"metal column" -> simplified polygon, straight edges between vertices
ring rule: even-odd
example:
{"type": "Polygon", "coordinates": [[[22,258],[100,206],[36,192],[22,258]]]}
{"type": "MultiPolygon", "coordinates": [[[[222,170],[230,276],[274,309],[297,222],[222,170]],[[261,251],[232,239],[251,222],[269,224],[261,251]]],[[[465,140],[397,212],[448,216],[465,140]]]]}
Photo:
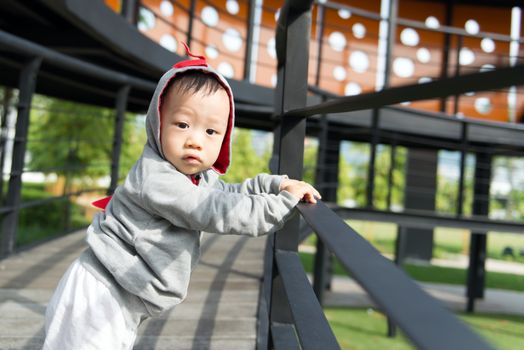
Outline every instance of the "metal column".
{"type": "MultiPolygon", "coordinates": [[[[423,210],[432,213],[435,209],[438,151],[427,149],[416,149],[412,148],[408,150],[408,155],[406,172],[405,205],[406,210],[412,209],[423,210]]],[[[399,240],[401,247],[399,251],[406,255],[399,256],[401,260],[406,257],[425,260],[430,260],[432,256],[433,238],[433,229],[415,228],[407,227],[409,228],[399,228],[400,235],[399,240]]]]}
{"type": "Polygon", "coordinates": [[[196,2],[198,0],[191,0],[190,5],[189,14],[189,20],[187,32],[186,43],[189,48],[191,47],[192,36],[193,28],[194,16],[195,18],[196,2]]]}
{"type": "Polygon", "coordinates": [[[123,131],[127,101],[130,89],[130,86],[127,85],[120,88],[117,94],[116,105],[116,115],[114,128],[113,145],[112,153],[111,174],[111,180],[108,192],[109,196],[113,194],[118,184],[120,159],[123,131]]]}
{"type": "MultiPolygon", "coordinates": [[[[331,202],[336,202],[337,195],[340,149],[340,137],[333,132],[329,130],[327,119],[324,115],[321,120],[321,132],[319,136],[319,147],[317,159],[316,187],[321,194],[324,201],[331,202]]],[[[317,239],[316,252],[314,264],[313,288],[320,304],[322,304],[324,291],[329,288],[331,283],[333,258],[325,245],[320,238],[317,239]]]]}
{"type": "Polygon", "coordinates": [[[2,237],[1,256],[6,256],[13,252],[15,244],[19,213],[19,207],[21,196],[22,177],[29,125],[29,121],[32,98],[35,90],[37,75],[42,61],[41,57],[30,59],[23,68],[20,75],[19,84],[19,93],[18,110],[16,126],[16,134],[13,149],[12,168],[5,205],[11,208],[2,220],[2,237]]]}
{"type": "MultiPolygon", "coordinates": [[[[278,153],[278,173],[287,174],[290,178],[301,179],[303,170],[303,157],[306,120],[300,116],[295,117],[283,116],[286,111],[306,106],[307,90],[308,60],[304,60],[304,53],[309,52],[309,40],[311,25],[311,9],[312,1],[296,1],[287,1],[281,10],[277,28],[276,43],[278,62],[278,81],[275,96],[275,114],[281,118],[279,125],[275,131],[275,149],[278,153]]],[[[275,332],[283,327],[291,333],[293,320],[289,310],[287,298],[275,263],[273,267],[272,289],[270,305],[270,318],[272,341],[276,342],[285,338],[275,332]]],[[[274,235],[274,252],[281,250],[297,251],[299,230],[299,216],[295,217],[287,222],[283,229],[274,235]]]]}
{"type": "MultiPolygon", "coordinates": [[[[467,299],[467,306],[466,310],[473,313],[474,309],[475,298],[484,298],[485,270],[487,232],[471,232],[469,263],[467,278],[467,289],[466,293],[467,299]]],[[[474,192],[473,211],[473,215],[489,216],[489,200],[492,158],[491,154],[483,153],[476,153],[475,177],[474,192]]]]}

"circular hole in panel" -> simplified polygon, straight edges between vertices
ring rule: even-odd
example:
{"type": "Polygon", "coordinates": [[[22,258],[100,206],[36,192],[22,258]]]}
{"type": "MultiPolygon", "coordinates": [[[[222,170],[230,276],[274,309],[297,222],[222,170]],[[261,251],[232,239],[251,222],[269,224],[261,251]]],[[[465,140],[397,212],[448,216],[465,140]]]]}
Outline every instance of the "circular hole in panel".
{"type": "Polygon", "coordinates": [[[212,45],[208,45],[205,50],[205,52],[206,56],[212,59],[216,59],[218,57],[219,53],[216,47],[212,45]]]}
{"type": "Polygon", "coordinates": [[[229,78],[233,78],[234,76],[234,69],[232,65],[230,63],[226,62],[223,62],[219,64],[217,69],[219,73],[221,73],[224,77],[229,78]]]}
{"type": "Polygon", "coordinates": [[[490,38],[486,38],[488,37],[481,39],[481,48],[484,52],[488,53],[492,53],[495,49],[495,42],[490,38]]]}
{"type": "Polygon", "coordinates": [[[485,72],[490,71],[495,69],[495,66],[491,64],[485,64],[481,66],[480,71],[481,72],[485,72]]]}
{"type": "Polygon", "coordinates": [[[271,38],[268,42],[267,45],[267,51],[270,57],[275,58],[276,58],[276,45],[275,38],[271,38]]]}
{"type": "Polygon", "coordinates": [[[274,73],[271,77],[271,84],[274,88],[277,84],[277,75],[275,74],[274,73]]]}
{"type": "Polygon", "coordinates": [[[138,27],[140,31],[146,31],[151,29],[155,27],[156,21],[155,16],[152,11],[149,10],[145,8],[140,8],[139,13],[139,18],[138,27]]]}
{"type": "Polygon", "coordinates": [[[203,8],[201,12],[201,16],[202,20],[207,26],[212,27],[216,26],[218,24],[219,20],[218,11],[217,13],[216,9],[210,6],[207,6],[203,8]]]}
{"type": "Polygon", "coordinates": [[[349,82],[351,83],[346,84],[345,89],[345,95],[347,96],[351,96],[360,94],[362,90],[359,84],[354,82],[349,82]]]}
{"type": "Polygon", "coordinates": [[[365,72],[369,67],[369,59],[367,54],[361,51],[355,51],[351,53],[349,60],[349,64],[352,69],[356,72],[361,73],[365,72]]]}
{"type": "Polygon", "coordinates": [[[426,18],[425,23],[426,27],[430,28],[435,29],[439,28],[440,24],[438,19],[437,18],[433,16],[430,16],[426,18]]]}
{"type": "Polygon", "coordinates": [[[408,78],[412,76],[413,76],[415,68],[414,62],[411,59],[403,57],[399,57],[394,60],[393,65],[393,72],[399,77],[404,78],[408,78]]]}
{"type": "Polygon", "coordinates": [[[346,40],[345,36],[341,33],[337,31],[330,33],[328,40],[330,46],[333,50],[338,51],[343,51],[343,50],[346,45],[346,40]]]}
{"type": "Polygon", "coordinates": [[[345,9],[339,9],[338,12],[339,17],[343,19],[349,19],[351,16],[351,12],[349,10],[345,9]]]}
{"type": "Polygon", "coordinates": [[[404,45],[409,46],[414,46],[418,45],[420,39],[418,34],[417,31],[411,28],[407,28],[403,29],[400,35],[400,40],[404,45]]]}
{"type": "Polygon", "coordinates": [[[352,27],[352,31],[354,36],[358,39],[361,39],[365,37],[366,33],[366,28],[363,24],[359,23],[355,23],[352,27]]]}
{"type": "Polygon", "coordinates": [[[430,51],[426,48],[423,47],[418,49],[416,54],[418,61],[422,63],[426,63],[430,62],[431,58],[431,54],[430,51]]]}
{"type": "Polygon", "coordinates": [[[475,55],[473,51],[466,47],[465,47],[460,50],[459,59],[459,63],[462,65],[468,65],[472,64],[475,60],[475,55]]]}
{"type": "Polygon", "coordinates": [[[177,42],[175,38],[172,35],[168,34],[164,34],[160,39],[159,44],[160,42],[160,45],[169,50],[173,52],[176,52],[177,46],[177,42]]]}
{"type": "Polygon", "coordinates": [[[229,28],[227,29],[226,29],[222,37],[222,41],[226,48],[230,51],[235,52],[239,50],[242,46],[242,39],[239,32],[235,29],[233,28],[229,28]]]}
{"type": "Polygon", "coordinates": [[[465,26],[464,26],[466,31],[470,34],[474,35],[479,33],[480,29],[478,22],[472,19],[468,19],[470,20],[466,21],[465,26]]]}
{"type": "Polygon", "coordinates": [[[239,10],[239,5],[237,1],[235,0],[227,0],[226,5],[226,9],[230,14],[234,15],[238,14],[239,10]]]}
{"type": "Polygon", "coordinates": [[[341,66],[336,66],[333,70],[332,74],[337,81],[341,81],[345,80],[347,75],[346,72],[345,68],[341,66]]]}
{"type": "Polygon", "coordinates": [[[492,108],[491,100],[489,98],[485,97],[479,97],[475,99],[475,101],[474,105],[476,111],[481,114],[488,114],[491,112],[492,108]]]}
{"type": "Polygon", "coordinates": [[[174,8],[171,2],[166,0],[165,0],[161,2],[160,6],[160,10],[163,16],[169,17],[173,15],[174,11],[174,8]]]}

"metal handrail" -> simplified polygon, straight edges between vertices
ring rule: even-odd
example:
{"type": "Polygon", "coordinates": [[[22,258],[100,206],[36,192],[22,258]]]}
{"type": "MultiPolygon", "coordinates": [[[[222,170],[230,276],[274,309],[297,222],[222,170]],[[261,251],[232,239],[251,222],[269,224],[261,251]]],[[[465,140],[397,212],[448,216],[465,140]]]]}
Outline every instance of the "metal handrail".
{"type": "Polygon", "coordinates": [[[439,303],[425,292],[401,270],[390,261],[385,258],[368,242],[363,238],[323,203],[320,201],[316,204],[299,204],[298,209],[300,213],[332,253],[337,257],[344,268],[368,292],[371,297],[420,349],[491,349],[485,342],[439,303]]]}

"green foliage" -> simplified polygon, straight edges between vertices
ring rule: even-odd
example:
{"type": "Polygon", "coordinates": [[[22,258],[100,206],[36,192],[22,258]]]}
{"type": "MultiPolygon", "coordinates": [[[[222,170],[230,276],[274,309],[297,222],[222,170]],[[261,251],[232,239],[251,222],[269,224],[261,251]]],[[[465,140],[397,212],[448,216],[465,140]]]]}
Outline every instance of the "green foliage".
{"type": "MultiPolygon", "coordinates": [[[[69,203],[69,199],[62,199],[48,202],[43,204],[25,208],[20,211],[20,218],[17,233],[17,238],[16,245],[21,246],[35,242],[58,234],[67,227],[71,229],[88,226],[88,222],[83,215],[83,208],[75,204],[69,203]],[[68,205],[72,215],[71,216],[71,222],[66,223],[64,213],[68,205]]],[[[24,183],[22,190],[22,202],[27,202],[49,198],[51,196],[44,190],[44,184],[40,184],[24,183]]]]}
{"type": "Polygon", "coordinates": [[[310,184],[315,184],[315,176],[317,159],[318,151],[318,142],[314,139],[310,138],[306,138],[304,149],[304,163],[303,180],[310,184]]]}
{"type": "MultiPolygon", "coordinates": [[[[232,164],[226,175],[221,178],[228,183],[239,183],[248,178],[256,176],[257,174],[269,172],[269,162],[272,150],[272,146],[268,137],[259,137],[255,139],[253,131],[247,129],[235,128],[232,143],[232,164]],[[259,142],[262,144],[257,144],[257,148],[255,148],[255,142],[259,142]]],[[[317,143],[311,139],[307,139],[304,152],[304,181],[314,184],[317,153],[317,143]]]]}
{"type": "MultiPolygon", "coordinates": [[[[353,142],[343,142],[343,146],[339,163],[339,186],[337,194],[337,202],[342,205],[352,202],[357,207],[363,207],[367,205],[367,179],[368,173],[370,148],[368,144],[353,142]]],[[[389,146],[380,145],[377,149],[375,160],[374,201],[375,207],[381,209],[387,209],[387,197],[389,189],[389,182],[390,156],[393,148],[389,146]]],[[[405,186],[404,172],[407,150],[401,147],[396,147],[395,164],[391,193],[392,205],[398,207],[403,206],[403,190],[405,186]]]]}
{"type": "MultiPolygon", "coordinates": [[[[92,180],[109,174],[110,170],[113,141],[115,110],[38,96],[35,96],[34,104],[38,107],[32,110],[29,134],[28,151],[30,158],[28,165],[29,170],[38,171],[48,174],[53,173],[66,177],[66,185],[73,179],[92,180]]],[[[138,126],[133,117],[127,117],[123,132],[123,141],[121,157],[121,170],[129,169],[130,165],[137,159],[145,142],[145,134],[143,130],[143,125],[138,126]]]]}
{"type": "Polygon", "coordinates": [[[270,145],[263,145],[263,153],[258,155],[253,144],[252,131],[247,129],[235,128],[234,130],[232,142],[232,161],[231,166],[227,173],[222,178],[225,182],[234,183],[239,183],[248,178],[253,177],[260,173],[269,172],[268,166],[271,153],[270,145]]]}

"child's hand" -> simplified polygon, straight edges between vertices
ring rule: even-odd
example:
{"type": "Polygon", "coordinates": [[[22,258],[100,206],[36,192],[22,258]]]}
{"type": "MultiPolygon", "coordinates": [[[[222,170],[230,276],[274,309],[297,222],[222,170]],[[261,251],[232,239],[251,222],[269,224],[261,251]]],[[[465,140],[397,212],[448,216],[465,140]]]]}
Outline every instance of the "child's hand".
{"type": "Polygon", "coordinates": [[[306,182],[290,179],[283,179],[280,185],[280,191],[284,190],[290,193],[294,196],[300,200],[311,203],[316,203],[321,197],[320,193],[312,186],[306,182]]]}

